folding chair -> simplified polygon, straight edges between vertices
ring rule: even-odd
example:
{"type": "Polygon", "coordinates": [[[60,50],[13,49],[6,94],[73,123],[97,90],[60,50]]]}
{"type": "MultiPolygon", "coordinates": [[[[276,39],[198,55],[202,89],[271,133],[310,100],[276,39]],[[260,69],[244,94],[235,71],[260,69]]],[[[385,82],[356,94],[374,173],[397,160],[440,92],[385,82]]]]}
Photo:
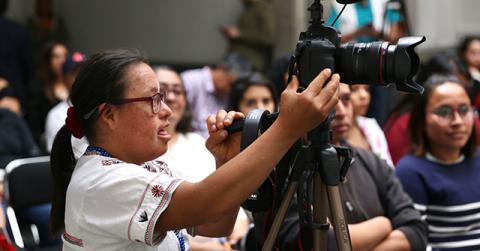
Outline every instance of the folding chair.
{"type": "Polygon", "coordinates": [[[36,157],[19,159],[11,161],[5,168],[4,186],[5,192],[5,196],[7,203],[7,217],[15,244],[20,248],[24,248],[30,250],[36,248],[40,242],[39,232],[37,227],[33,224],[27,225],[18,222],[16,215],[19,209],[28,208],[33,206],[47,203],[51,203],[53,192],[53,181],[50,169],[50,156],[43,156],[41,157],[36,157]]]}

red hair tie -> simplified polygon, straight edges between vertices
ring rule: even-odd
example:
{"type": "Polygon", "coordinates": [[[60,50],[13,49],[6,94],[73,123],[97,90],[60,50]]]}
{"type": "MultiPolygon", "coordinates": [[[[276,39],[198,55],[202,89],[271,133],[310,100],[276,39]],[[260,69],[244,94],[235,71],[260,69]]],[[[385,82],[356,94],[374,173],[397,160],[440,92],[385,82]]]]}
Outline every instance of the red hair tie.
{"type": "Polygon", "coordinates": [[[74,137],[79,138],[79,139],[83,137],[84,134],[81,121],[80,122],[79,117],[75,111],[73,107],[69,107],[67,111],[67,117],[65,121],[65,123],[67,127],[70,131],[74,137]]]}

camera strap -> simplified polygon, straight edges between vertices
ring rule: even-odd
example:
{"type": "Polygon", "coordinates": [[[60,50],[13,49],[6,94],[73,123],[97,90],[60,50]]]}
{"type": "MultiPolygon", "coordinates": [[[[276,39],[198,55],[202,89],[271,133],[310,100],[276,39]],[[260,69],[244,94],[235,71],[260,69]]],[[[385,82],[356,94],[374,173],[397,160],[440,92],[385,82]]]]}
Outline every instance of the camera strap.
{"type": "MultiPolygon", "coordinates": [[[[244,122],[243,127],[241,143],[241,150],[243,150],[254,141],[258,138],[258,137],[263,131],[265,126],[263,124],[270,113],[266,110],[254,109],[247,114],[244,122]]],[[[274,183],[270,175],[262,184],[241,206],[252,212],[263,212],[272,206],[273,200],[274,187],[274,183]]]]}

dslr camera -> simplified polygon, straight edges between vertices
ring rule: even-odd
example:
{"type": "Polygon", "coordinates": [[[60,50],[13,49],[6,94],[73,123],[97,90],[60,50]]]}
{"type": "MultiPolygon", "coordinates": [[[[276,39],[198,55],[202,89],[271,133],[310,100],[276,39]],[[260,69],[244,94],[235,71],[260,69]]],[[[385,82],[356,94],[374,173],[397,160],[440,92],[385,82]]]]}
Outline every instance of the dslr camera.
{"type": "MultiPolygon", "coordinates": [[[[315,0],[308,9],[311,13],[310,27],[306,31],[301,33],[294,53],[291,58],[289,65],[289,80],[293,74],[298,76],[300,83],[300,91],[305,88],[323,69],[328,68],[341,75],[341,82],[348,84],[390,85],[395,84],[397,90],[410,93],[423,94],[423,88],[412,80],[419,67],[419,58],[413,49],[418,45],[426,40],[424,36],[417,36],[400,38],[397,45],[382,41],[367,43],[349,43],[341,44],[341,35],[334,28],[324,25],[322,18],[323,7],[319,0],[315,0]]],[[[301,174],[291,170],[293,163],[297,162],[296,154],[302,149],[298,141],[281,160],[276,169],[257,191],[248,198],[241,206],[254,213],[264,212],[269,208],[277,208],[279,200],[273,200],[274,197],[281,198],[288,180],[297,179],[301,174]]],[[[242,136],[241,149],[245,148],[267,129],[276,118],[278,113],[269,114],[266,110],[253,110],[247,114],[245,120],[239,121],[226,129],[232,132],[242,130],[242,136]]],[[[329,129],[334,113],[332,112],[327,119],[316,128],[308,133],[308,139],[313,149],[320,149],[313,155],[322,156],[321,152],[326,149],[331,149],[329,129]]],[[[326,183],[334,184],[338,183],[338,175],[345,176],[349,165],[344,165],[338,174],[335,170],[326,170],[334,173],[322,175],[324,177],[330,177],[326,183]]],[[[345,4],[358,2],[360,0],[337,0],[338,3],[345,4]]],[[[343,151],[343,155],[348,155],[348,151],[343,151]]],[[[341,154],[338,148],[336,153],[341,154]]],[[[298,204],[303,206],[303,201],[298,204]]]]}
{"type": "MultiPolygon", "coordinates": [[[[381,41],[368,43],[357,43],[353,42],[340,44],[341,36],[334,28],[325,25],[322,19],[323,7],[319,0],[315,0],[308,9],[311,13],[310,25],[308,29],[300,34],[295,53],[290,63],[290,74],[297,74],[302,87],[306,87],[318,74],[322,69],[329,68],[334,72],[340,73],[342,83],[351,84],[387,85],[395,83],[397,90],[412,93],[423,94],[423,87],[415,83],[412,79],[419,66],[419,57],[414,51],[414,47],[425,41],[425,36],[401,37],[396,45],[381,41]]],[[[360,0],[336,0],[341,4],[348,4],[357,2],[360,0]]]]}

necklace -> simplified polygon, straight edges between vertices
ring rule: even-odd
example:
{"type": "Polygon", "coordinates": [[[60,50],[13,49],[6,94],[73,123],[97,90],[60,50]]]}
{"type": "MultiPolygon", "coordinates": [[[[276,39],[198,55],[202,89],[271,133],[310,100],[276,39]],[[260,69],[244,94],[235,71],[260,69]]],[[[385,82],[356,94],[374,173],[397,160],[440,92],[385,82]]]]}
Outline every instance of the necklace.
{"type": "Polygon", "coordinates": [[[103,148],[89,145],[86,150],[85,155],[98,155],[106,157],[108,157],[112,158],[113,156],[108,152],[104,149],[103,148]]]}
{"type": "Polygon", "coordinates": [[[185,251],[185,242],[183,237],[179,230],[175,230],[173,231],[178,240],[180,245],[181,251],[185,251]]]}

